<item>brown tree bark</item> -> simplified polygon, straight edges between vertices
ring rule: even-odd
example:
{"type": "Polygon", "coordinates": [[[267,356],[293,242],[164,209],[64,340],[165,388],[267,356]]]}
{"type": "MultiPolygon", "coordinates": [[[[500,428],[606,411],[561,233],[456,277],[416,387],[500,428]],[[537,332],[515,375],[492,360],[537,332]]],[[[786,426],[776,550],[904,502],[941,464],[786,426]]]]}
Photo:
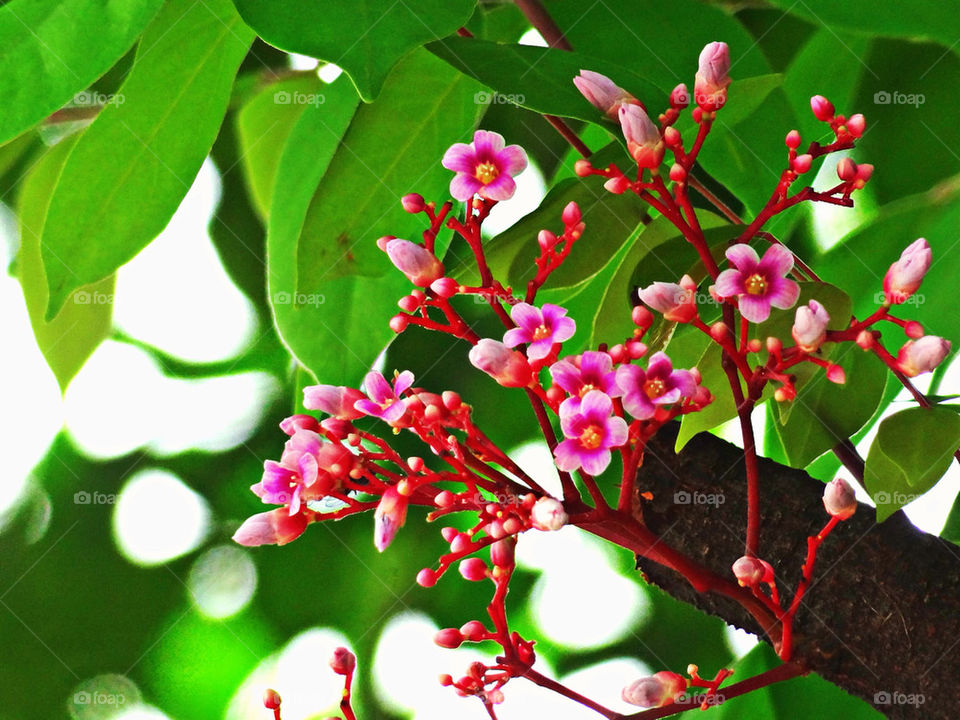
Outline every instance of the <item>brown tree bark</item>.
{"type": "MultiPolygon", "coordinates": [[[[813,580],[797,615],[794,659],[849,692],[861,697],[890,718],[954,718],[960,706],[960,547],[919,530],[900,512],[878,525],[872,508],[862,505],[851,519],[841,523],[820,547],[813,580]]],[[[644,523],[669,545],[720,574],[731,577],[731,563],[743,554],[746,519],[746,484],[741,449],[705,432],[693,438],[680,454],[674,454],[676,425],[663,428],[649,444],[638,478],[638,490],[652,492],[653,500],[640,500],[644,523]]],[[[761,556],[774,567],[781,596],[788,603],[799,580],[808,536],[816,534],[829,518],[821,503],[823,484],[803,472],[761,458],[761,556]]],[[[699,594],[680,574],[640,558],[637,565],[648,580],[673,596],[763,638],[763,634],[751,616],[732,600],[712,594],[699,594]]]]}

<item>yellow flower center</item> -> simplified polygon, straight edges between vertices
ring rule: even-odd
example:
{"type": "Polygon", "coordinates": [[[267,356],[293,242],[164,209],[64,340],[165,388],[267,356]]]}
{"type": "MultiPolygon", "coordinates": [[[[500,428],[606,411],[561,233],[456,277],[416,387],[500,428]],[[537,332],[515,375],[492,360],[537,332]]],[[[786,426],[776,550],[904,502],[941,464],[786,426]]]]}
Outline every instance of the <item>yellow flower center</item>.
{"type": "Polygon", "coordinates": [[[643,391],[649,399],[654,399],[663,395],[666,390],[666,385],[662,379],[657,378],[646,381],[643,386],[643,391]]]}
{"type": "Polygon", "coordinates": [[[583,386],[579,392],[579,396],[582,398],[590,391],[598,389],[592,384],[587,383],[583,386]]]}
{"type": "Polygon", "coordinates": [[[499,176],[499,171],[496,165],[491,162],[485,162],[477,165],[475,171],[475,176],[482,184],[487,185],[494,181],[499,176]]]}
{"type": "Polygon", "coordinates": [[[767,288],[767,281],[762,275],[755,273],[747,278],[744,284],[747,294],[754,295],[765,295],[767,288]]]}
{"type": "Polygon", "coordinates": [[[539,340],[543,339],[547,337],[551,334],[549,329],[545,325],[541,324],[535,331],[533,335],[533,340],[539,340]]]}
{"type": "Polygon", "coordinates": [[[602,443],[603,438],[602,429],[598,426],[593,424],[584,429],[579,438],[580,443],[584,448],[592,450],[598,448],[602,443]]]}

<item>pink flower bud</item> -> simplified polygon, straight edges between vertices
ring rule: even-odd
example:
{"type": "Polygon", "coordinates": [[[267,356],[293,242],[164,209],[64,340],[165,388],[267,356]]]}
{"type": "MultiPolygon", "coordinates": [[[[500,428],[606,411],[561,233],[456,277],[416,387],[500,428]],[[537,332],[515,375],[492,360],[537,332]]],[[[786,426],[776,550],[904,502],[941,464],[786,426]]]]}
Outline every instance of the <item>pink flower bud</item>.
{"type": "Polygon", "coordinates": [[[665,147],[659,130],[642,108],[637,105],[622,105],[619,111],[619,118],[623,134],[627,142],[627,149],[640,168],[655,168],[659,166],[665,153],[665,147]]]}
{"type": "Polygon", "coordinates": [[[592,174],[593,168],[590,162],[584,159],[580,159],[575,162],[574,168],[575,174],[579,177],[585,177],[592,174]]]}
{"type": "Polygon", "coordinates": [[[319,429],[319,424],[315,418],[309,415],[301,414],[297,414],[284,419],[280,424],[281,431],[292,437],[298,430],[307,430],[315,432],[319,429]]]}
{"type": "Polygon", "coordinates": [[[281,697],[275,690],[268,688],[264,691],[263,700],[263,704],[266,709],[278,709],[281,705],[281,697]]]}
{"type": "Polygon", "coordinates": [[[398,334],[403,332],[407,327],[409,322],[408,317],[402,314],[397,314],[390,319],[388,325],[392,331],[398,334]]]}
{"type": "Polygon", "coordinates": [[[434,639],[435,644],[443,648],[454,649],[459,647],[463,641],[463,637],[460,631],[455,628],[446,628],[437,632],[434,639]]]}
{"type": "Polygon", "coordinates": [[[471,620],[464,624],[459,630],[466,640],[471,641],[479,641],[486,633],[486,629],[481,621],[475,620],[471,620]]]}
{"type": "Polygon", "coordinates": [[[391,486],[383,494],[374,514],[375,525],[374,534],[374,545],[381,553],[389,546],[399,529],[405,523],[408,499],[399,493],[396,487],[391,486]]]}
{"type": "Polygon", "coordinates": [[[685,108],[689,105],[690,99],[689,93],[687,87],[684,83],[679,83],[673,90],[670,95],[669,99],[670,107],[677,110],[681,110],[685,108]]]}
{"type": "Polygon", "coordinates": [[[924,336],[917,340],[908,342],[898,351],[897,360],[899,370],[909,377],[932,371],[943,361],[950,351],[951,343],[943,338],[935,336],[924,336]]]}
{"type": "Polygon", "coordinates": [[[753,587],[764,581],[765,569],[761,561],[755,557],[751,556],[743,556],[733,563],[732,570],[740,585],[746,587],[753,587]]]}
{"type": "Polygon", "coordinates": [[[337,674],[344,675],[352,673],[356,667],[356,656],[348,649],[342,646],[335,649],[329,661],[330,668],[337,674]]]}
{"type": "Polygon", "coordinates": [[[816,351],[822,344],[826,337],[827,325],[830,319],[826,310],[818,301],[810,300],[807,306],[799,306],[796,311],[794,324],[791,331],[792,336],[799,348],[805,352],[810,353],[816,351]]]}
{"type": "Polygon", "coordinates": [[[925,238],[919,238],[905,249],[898,260],[891,264],[884,279],[883,286],[886,303],[899,304],[905,302],[919,288],[932,260],[932,252],[925,238]]]}
{"type": "Polygon", "coordinates": [[[662,313],[667,321],[688,323],[698,314],[695,295],[697,286],[689,275],[684,275],[679,284],[658,282],[638,291],[640,299],[648,306],[662,313]]]}
{"type": "Polygon", "coordinates": [[[538,234],[537,240],[539,246],[543,252],[547,252],[557,244],[557,236],[552,232],[546,229],[542,229],[538,234]]]}
{"type": "Polygon", "coordinates": [[[401,197],[401,203],[405,211],[412,214],[420,213],[424,210],[425,206],[424,198],[419,194],[415,193],[411,193],[401,197]]]}
{"type": "Polygon", "coordinates": [[[670,167],[669,176],[670,180],[679,183],[685,182],[687,177],[687,172],[679,163],[675,163],[670,167]]]}
{"type": "Polygon", "coordinates": [[[555,531],[560,529],[567,523],[568,517],[561,502],[551,497],[542,497],[536,502],[531,511],[531,521],[534,528],[543,531],[555,531]]]}
{"type": "Polygon", "coordinates": [[[254,515],[248,518],[234,534],[232,539],[239,544],[250,547],[270,544],[283,545],[293,541],[303,533],[308,523],[307,517],[301,513],[290,515],[288,507],[282,507],[274,510],[254,515]]]}
{"type": "Polygon", "coordinates": [[[444,508],[452,506],[455,502],[455,497],[453,493],[448,490],[443,490],[434,497],[434,504],[438,507],[444,508]]]}
{"type": "Polygon", "coordinates": [[[445,298],[453,297],[459,290],[459,283],[450,277],[441,277],[431,283],[430,289],[440,297],[445,298]]]}
{"type": "Polygon", "coordinates": [[[678,674],[667,671],[661,671],[650,677],[640,678],[624,688],[622,692],[622,699],[629,704],[647,708],[660,707],[669,704],[686,690],[687,683],[685,679],[678,674]]]}
{"type": "Polygon", "coordinates": [[[622,194],[626,191],[630,184],[630,181],[624,176],[620,175],[615,177],[610,178],[604,182],[604,188],[609,192],[616,194],[622,194]]]}
{"type": "Polygon", "coordinates": [[[857,507],[857,502],[854,491],[844,479],[838,477],[826,485],[823,494],[823,503],[826,510],[831,516],[844,520],[853,515],[857,507]]]}
{"type": "Polygon", "coordinates": [[[869,350],[873,346],[875,341],[873,333],[871,331],[864,329],[857,335],[856,342],[858,346],[865,350],[869,350]]]}
{"type": "Polygon", "coordinates": [[[858,189],[863,188],[872,176],[875,167],[871,164],[859,164],[857,172],[857,178],[853,186],[858,189]]]}
{"type": "Polygon", "coordinates": [[[430,568],[422,568],[417,575],[416,582],[421,586],[427,588],[433,587],[436,583],[437,578],[435,571],[430,568]]]}
{"type": "Polygon", "coordinates": [[[461,561],[459,568],[459,573],[466,579],[472,581],[479,581],[485,579],[487,574],[487,567],[483,560],[477,557],[471,557],[461,561]]]}
{"type": "Polygon", "coordinates": [[[794,150],[798,148],[802,142],[800,133],[796,130],[792,130],[786,135],[785,142],[787,147],[794,150]]]}
{"type": "Polygon", "coordinates": [[[862,136],[865,130],[865,117],[861,114],[855,114],[848,118],[845,124],[848,131],[854,138],[858,138],[862,136]]]}
{"type": "Polygon", "coordinates": [[[476,367],[491,376],[500,384],[506,387],[525,387],[530,383],[533,376],[528,360],[523,353],[511,349],[501,342],[490,339],[482,339],[469,351],[469,361],[476,367]]]}
{"type": "Polygon", "coordinates": [[[415,285],[422,287],[428,287],[435,280],[443,276],[443,265],[435,255],[424,247],[415,243],[398,238],[394,238],[386,243],[386,251],[392,263],[415,285]]]}
{"type": "Polygon", "coordinates": [[[837,174],[840,179],[846,182],[849,182],[855,180],[857,176],[857,165],[850,157],[843,157],[838,163],[836,169],[837,174]]]}
{"type": "Polygon", "coordinates": [[[704,112],[713,112],[719,109],[725,104],[727,96],[727,88],[731,81],[729,74],[730,64],[729,49],[726,43],[720,42],[712,42],[705,46],[699,57],[699,66],[695,78],[695,85],[694,94],[697,105],[704,112]]]}
{"type": "Polygon", "coordinates": [[[907,336],[912,339],[918,339],[924,336],[924,330],[922,324],[916,321],[909,321],[904,327],[904,331],[907,336]]]}
{"type": "Polygon", "coordinates": [[[562,221],[566,227],[577,225],[581,222],[582,217],[580,209],[577,203],[571,200],[565,207],[561,216],[562,221]]]}
{"type": "Polygon", "coordinates": [[[633,308],[631,317],[633,322],[638,328],[645,329],[649,328],[653,321],[654,317],[650,311],[643,305],[638,305],[633,308]]]}
{"type": "Polygon", "coordinates": [[[798,174],[803,174],[809,171],[811,167],[813,158],[810,154],[804,154],[796,157],[791,161],[791,170],[798,174]]]}
{"type": "Polygon", "coordinates": [[[498,567],[508,568],[514,565],[514,553],[516,545],[516,539],[512,537],[505,537],[492,544],[490,552],[492,563],[498,567]]]}
{"type": "Polygon", "coordinates": [[[828,122],[834,118],[835,113],[835,109],[832,103],[823,96],[817,95],[810,98],[810,102],[813,113],[817,119],[824,122],[828,122]]]}
{"type": "Polygon", "coordinates": [[[838,384],[845,384],[845,371],[841,366],[834,364],[828,366],[826,372],[826,376],[829,381],[838,384]]]}
{"type": "Polygon", "coordinates": [[[574,78],[573,81],[577,88],[586,99],[605,114],[612,120],[616,121],[618,111],[622,104],[635,104],[639,102],[635,97],[618,86],[610,79],[602,74],[582,69],[579,76],[574,78]]]}
{"type": "Polygon", "coordinates": [[[356,419],[365,415],[354,407],[356,401],[367,398],[362,392],[356,389],[342,386],[323,385],[307,386],[303,390],[304,397],[303,404],[305,408],[312,410],[318,410],[341,420],[349,420],[356,419]]]}

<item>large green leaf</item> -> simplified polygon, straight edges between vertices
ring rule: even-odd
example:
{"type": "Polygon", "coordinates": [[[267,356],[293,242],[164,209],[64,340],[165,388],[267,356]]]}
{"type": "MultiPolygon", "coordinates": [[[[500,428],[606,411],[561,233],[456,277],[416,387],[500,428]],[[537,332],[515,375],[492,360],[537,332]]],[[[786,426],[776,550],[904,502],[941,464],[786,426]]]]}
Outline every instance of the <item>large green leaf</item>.
{"type": "Polygon", "coordinates": [[[426,197],[443,201],[452,174],[441,167],[440,160],[451,143],[465,138],[474,125],[480,109],[472,99],[478,86],[424,51],[416,51],[397,66],[377,103],[359,108],[310,203],[299,238],[296,285],[298,293],[311,293],[339,278],[355,275],[380,276],[391,266],[374,241],[387,234],[416,240],[424,228],[424,215],[413,217],[404,211],[400,202],[403,193],[417,191],[426,197]]]}
{"type": "Polygon", "coordinates": [[[877,520],[882,521],[901,507],[933,487],[951,465],[954,451],[960,446],[960,415],[950,409],[939,407],[926,408],[913,408],[891,415],[882,422],[866,459],[865,486],[877,505],[877,520]]]}
{"type": "Polygon", "coordinates": [[[41,258],[40,241],[44,219],[53,188],[73,143],[73,139],[64,141],[47,152],[31,169],[21,186],[18,202],[18,212],[21,243],[18,258],[18,274],[23,290],[30,321],[39,347],[63,391],[93,351],[110,332],[115,275],[78,289],[53,320],[45,321],[43,315],[47,302],[47,283],[41,258]]]}
{"type": "Polygon", "coordinates": [[[0,144],[14,137],[61,107],[105,72],[127,52],[162,4],[162,0],[14,0],[0,6],[0,95],[3,99],[3,111],[0,115],[0,144]]]}
{"type": "MultiPolygon", "coordinates": [[[[415,4],[388,0],[336,0],[322,3],[297,0],[233,0],[242,17],[266,41],[284,50],[316,57],[339,65],[348,73],[364,101],[372,101],[377,97],[392,67],[414,48],[452,33],[466,22],[477,0],[421,0],[415,4]]],[[[408,88],[413,89],[417,83],[413,82],[408,88]]]]}
{"type": "Polygon", "coordinates": [[[73,290],[106,277],[137,254],[163,229],[186,193],[214,142],[227,106],[236,70],[253,39],[228,0],[209,0],[201,4],[188,0],[171,0],[150,26],[142,39],[134,67],[119,91],[124,103],[107,106],[84,133],[67,160],[51,200],[43,235],[43,255],[50,295],[46,318],[53,317],[73,290]]]}

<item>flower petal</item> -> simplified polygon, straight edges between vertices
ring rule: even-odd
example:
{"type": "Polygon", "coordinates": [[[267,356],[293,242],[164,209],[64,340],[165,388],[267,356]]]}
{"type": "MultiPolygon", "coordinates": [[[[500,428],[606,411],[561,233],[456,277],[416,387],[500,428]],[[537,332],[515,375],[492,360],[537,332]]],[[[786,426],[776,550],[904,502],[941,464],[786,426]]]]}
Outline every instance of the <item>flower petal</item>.
{"type": "Polygon", "coordinates": [[[473,148],[469,145],[464,143],[455,143],[446,151],[441,162],[442,166],[447,169],[460,173],[465,173],[472,176],[475,171],[476,163],[476,155],[473,148]]]}
{"type": "Polygon", "coordinates": [[[560,317],[553,326],[553,331],[552,336],[553,342],[564,342],[572,338],[576,331],[576,323],[572,318],[564,317],[560,317]]]}
{"type": "Polygon", "coordinates": [[[503,343],[509,347],[516,347],[517,345],[529,342],[532,338],[530,333],[525,328],[520,327],[516,328],[513,328],[506,331],[503,338],[503,343]]]}
{"type": "Polygon", "coordinates": [[[595,422],[600,421],[605,421],[611,414],[613,410],[613,404],[611,398],[604,393],[598,390],[592,390],[582,398],[580,412],[586,417],[595,422]]]}
{"type": "Polygon", "coordinates": [[[780,278],[778,282],[775,282],[766,297],[773,306],[782,309],[789,309],[796,303],[799,297],[800,291],[799,285],[794,281],[784,278],[780,278]]]}
{"type": "Polygon", "coordinates": [[[625,410],[635,419],[644,420],[648,419],[654,415],[656,408],[650,401],[646,394],[638,390],[623,395],[622,403],[625,410]]]}
{"type": "Polygon", "coordinates": [[[397,397],[400,397],[412,385],[415,376],[411,371],[407,370],[399,374],[396,379],[394,385],[394,392],[397,397]]]}
{"type": "Polygon", "coordinates": [[[554,342],[552,337],[547,337],[541,339],[535,340],[528,345],[527,352],[527,357],[531,360],[541,360],[549,355],[553,347],[554,342]]]}
{"type": "Polygon", "coordinates": [[[514,305],[510,312],[511,318],[518,326],[527,330],[532,334],[544,321],[544,316],[539,309],[527,303],[520,303],[514,305]]]}
{"type": "Polygon", "coordinates": [[[759,264],[758,268],[766,277],[775,276],[783,277],[793,268],[794,262],[794,257],[791,251],[781,244],[773,244],[768,248],[759,264]]]}
{"type": "Polygon", "coordinates": [[[510,145],[503,149],[498,155],[498,160],[501,165],[501,171],[513,175],[517,175],[527,167],[528,161],[527,155],[523,148],[518,145],[510,145]]]}
{"type": "Polygon", "coordinates": [[[502,135],[493,131],[477,130],[474,134],[473,144],[477,157],[486,160],[492,160],[500,151],[504,149],[505,141],[502,135]]]}
{"type": "Polygon", "coordinates": [[[388,398],[394,397],[393,390],[382,374],[374,371],[367,374],[364,380],[364,387],[367,393],[368,397],[376,402],[381,403],[388,398]]]}
{"type": "Polygon", "coordinates": [[[753,272],[759,262],[759,256],[753,248],[746,244],[741,243],[728,248],[725,252],[726,257],[737,269],[746,274],[753,272]]]}
{"type": "Polygon", "coordinates": [[[580,459],[584,471],[589,474],[595,476],[600,475],[609,466],[611,459],[611,452],[604,448],[595,450],[589,453],[582,453],[580,459]]]}
{"type": "Polygon", "coordinates": [[[497,178],[488,184],[481,186],[478,191],[481,196],[490,200],[501,201],[510,199],[514,194],[516,190],[516,183],[510,175],[502,172],[497,178]]]}
{"type": "Polygon", "coordinates": [[[453,198],[462,201],[469,201],[478,190],[482,187],[482,183],[471,174],[463,173],[459,173],[450,181],[450,193],[453,198]]]}
{"type": "Polygon", "coordinates": [[[646,372],[641,368],[634,365],[623,365],[617,369],[615,379],[617,385],[623,393],[634,393],[638,391],[646,379],[646,372]]]}
{"type": "MultiPolygon", "coordinates": [[[[550,366],[549,371],[552,378],[555,383],[567,392],[571,394],[578,394],[582,386],[581,373],[572,363],[566,360],[561,360],[550,366]]],[[[581,360],[581,370],[583,362],[581,360]]]]}
{"type": "Polygon", "coordinates": [[[651,356],[647,370],[647,378],[653,377],[667,379],[673,371],[672,361],[664,352],[660,351],[651,356]]]}
{"type": "Polygon", "coordinates": [[[577,445],[573,440],[567,439],[558,444],[554,449],[555,463],[558,469],[569,472],[578,469],[581,463],[577,445]]]}
{"type": "Polygon", "coordinates": [[[739,270],[733,269],[728,269],[721,272],[716,280],[715,287],[716,293],[722,297],[733,297],[745,293],[745,289],[743,283],[743,276],[739,270]]]}
{"type": "Polygon", "coordinates": [[[744,294],[739,298],[739,308],[741,313],[744,318],[753,323],[760,323],[766,321],[770,313],[770,300],[769,296],[759,296],[744,294]]]}
{"type": "Polygon", "coordinates": [[[611,417],[608,421],[606,426],[607,432],[606,444],[610,447],[618,447],[623,445],[628,439],[628,425],[621,417],[611,417]]]}

